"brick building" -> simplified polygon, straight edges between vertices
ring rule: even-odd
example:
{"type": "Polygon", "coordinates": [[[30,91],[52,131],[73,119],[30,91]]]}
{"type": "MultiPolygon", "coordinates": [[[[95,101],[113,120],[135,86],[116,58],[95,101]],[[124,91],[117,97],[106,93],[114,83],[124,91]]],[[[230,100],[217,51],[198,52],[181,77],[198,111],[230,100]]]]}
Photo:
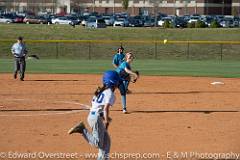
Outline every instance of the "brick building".
{"type": "Polygon", "coordinates": [[[229,15],[240,15],[240,0],[129,0],[129,5],[127,10],[124,10],[122,6],[122,0],[0,0],[0,10],[5,11],[21,11],[19,12],[27,11],[36,12],[34,13],[43,12],[49,12],[53,13],[66,12],[66,13],[77,12],[81,13],[86,11],[91,12],[108,13],[127,12],[131,15],[136,15],[140,13],[149,14],[153,14],[157,12],[165,13],[171,15],[199,14],[208,15],[206,14],[229,15]]]}

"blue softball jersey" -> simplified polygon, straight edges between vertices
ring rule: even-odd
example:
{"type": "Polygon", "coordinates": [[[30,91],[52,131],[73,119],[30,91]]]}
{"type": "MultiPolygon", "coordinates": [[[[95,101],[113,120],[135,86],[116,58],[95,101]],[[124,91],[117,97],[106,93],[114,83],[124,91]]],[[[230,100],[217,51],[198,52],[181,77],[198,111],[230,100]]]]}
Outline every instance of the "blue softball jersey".
{"type": "Polygon", "coordinates": [[[123,53],[118,53],[114,55],[113,60],[113,64],[117,65],[115,66],[120,66],[120,64],[124,62],[125,56],[125,54],[123,53]]]}
{"type": "Polygon", "coordinates": [[[126,62],[121,63],[121,65],[115,70],[119,73],[124,70],[125,70],[126,67],[127,69],[131,70],[131,68],[128,62],[124,61],[126,62]]]}

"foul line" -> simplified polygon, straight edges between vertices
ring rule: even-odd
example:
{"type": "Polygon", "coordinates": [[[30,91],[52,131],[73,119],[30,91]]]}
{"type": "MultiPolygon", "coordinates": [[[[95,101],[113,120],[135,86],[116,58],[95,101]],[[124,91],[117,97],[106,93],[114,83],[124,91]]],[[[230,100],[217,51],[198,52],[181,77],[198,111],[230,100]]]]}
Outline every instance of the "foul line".
{"type": "MultiPolygon", "coordinates": [[[[71,104],[80,106],[83,108],[77,109],[44,109],[28,110],[30,109],[24,110],[0,110],[0,113],[6,112],[58,112],[56,113],[47,113],[31,114],[4,114],[2,115],[0,114],[0,117],[23,117],[40,116],[58,115],[61,115],[72,114],[81,112],[89,110],[91,107],[91,106],[84,104],[76,102],[68,101],[54,101],[51,103],[56,103],[71,104]]],[[[34,100],[28,99],[4,99],[7,101],[32,101],[34,100]]],[[[39,100],[37,101],[42,101],[46,102],[43,100],[39,100]]]]}
{"type": "Polygon", "coordinates": [[[84,111],[86,110],[80,110],[78,111],[71,111],[67,112],[53,113],[47,113],[33,114],[18,114],[20,115],[16,114],[7,114],[1,115],[0,113],[0,117],[29,117],[38,116],[42,116],[57,115],[63,115],[77,113],[84,111]]]}

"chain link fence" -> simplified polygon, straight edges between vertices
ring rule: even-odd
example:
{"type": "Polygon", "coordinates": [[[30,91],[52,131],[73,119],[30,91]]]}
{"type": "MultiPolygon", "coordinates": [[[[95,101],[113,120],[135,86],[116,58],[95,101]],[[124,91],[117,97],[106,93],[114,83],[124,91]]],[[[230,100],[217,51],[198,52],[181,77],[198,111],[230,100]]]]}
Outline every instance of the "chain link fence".
{"type": "MultiPolygon", "coordinates": [[[[134,53],[137,59],[145,59],[178,60],[176,59],[183,60],[240,60],[240,41],[169,41],[164,45],[163,40],[155,41],[107,41],[85,40],[27,40],[26,43],[29,53],[29,55],[37,55],[43,59],[83,59],[90,60],[107,59],[111,58],[116,52],[118,47],[122,45],[125,49],[125,53],[130,51],[134,53]]],[[[16,41],[8,40],[0,40],[0,58],[11,58],[11,46],[16,41]]]]}

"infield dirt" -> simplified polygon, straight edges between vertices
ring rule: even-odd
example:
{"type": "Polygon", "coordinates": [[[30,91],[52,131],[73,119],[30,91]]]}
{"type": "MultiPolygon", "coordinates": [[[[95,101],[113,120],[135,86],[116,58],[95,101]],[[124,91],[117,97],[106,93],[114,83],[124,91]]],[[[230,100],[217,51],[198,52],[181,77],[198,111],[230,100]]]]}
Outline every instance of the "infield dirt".
{"type": "MultiPolygon", "coordinates": [[[[121,111],[121,98],[117,89],[116,91],[117,101],[111,110],[110,115],[113,120],[109,128],[112,143],[111,152],[124,153],[159,153],[162,159],[168,159],[167,154],[175,152],[179,153],[183,152],[216,153],[240,153],[240,83],[239,79],[227,78],[179,77],[143,76],[134,84],[130,84],[130,89],[133,93],[127,95],[127,107],[130,114],[123,114],[121,111]],[[219,81],[224,82],[224,85],[210,85],[215,81],[219,81]]],[[[80,104],[90,105],[91,99],[96,87],[101,85],[101,75],[65,74],[27,74],[24,82],[14,80],[11,74],[1,74],[0,79],[0,128],[1,132],[0,137],[0,152],[40,152],[57,153],[55,152],[68,153],[97,153],[97,150],[89,145],[80,135],[68,135],[67,130],[80,121],[87,123],[86,119],[88,114],[88,110],[80,104]]]]}

